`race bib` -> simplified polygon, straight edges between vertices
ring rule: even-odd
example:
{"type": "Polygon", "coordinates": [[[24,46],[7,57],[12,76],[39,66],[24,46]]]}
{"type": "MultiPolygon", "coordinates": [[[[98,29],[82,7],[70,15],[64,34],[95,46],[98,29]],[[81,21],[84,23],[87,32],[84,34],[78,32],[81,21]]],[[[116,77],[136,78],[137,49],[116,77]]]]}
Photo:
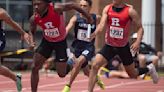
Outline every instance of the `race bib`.
{"type": "Polygon", "coordinates": [[[87,30],[79,29],[77,35],[77,39],[80,40],[86,41],[89,42],[89,39],[87,39],[87,30]]]}
{"type": "Polygon", "coordinates": [[[111,26],[110,29],[110,37],[115,38],[123,39],[123,28],[115,27],[111,26]]]}
{"type": "Polygon", "coordinates": [[[59,36],[60,34],[58,28],[55,28],[51,29],[45,29],[44,34],[45,32],[45,36],[48,36],[54,38],[59,36]]]}

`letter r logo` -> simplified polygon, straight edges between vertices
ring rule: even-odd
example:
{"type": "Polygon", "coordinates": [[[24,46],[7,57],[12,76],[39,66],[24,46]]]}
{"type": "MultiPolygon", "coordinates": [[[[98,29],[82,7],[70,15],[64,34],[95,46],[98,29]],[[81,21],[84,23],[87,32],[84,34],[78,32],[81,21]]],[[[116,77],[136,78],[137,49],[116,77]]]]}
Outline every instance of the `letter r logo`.
{"type": "Polygon", "coordinates": [[[43,25],[45,25],[47,29],[54,28],[54,25],[53,27],[52,22],[47,22],[43,25]]]}
{"type": "Polygon", "coordinates": [[[115,26],[120,26],[119,21],[119,19],[117,18],[112,18],[112,24],[110,25],[115,26]]]}

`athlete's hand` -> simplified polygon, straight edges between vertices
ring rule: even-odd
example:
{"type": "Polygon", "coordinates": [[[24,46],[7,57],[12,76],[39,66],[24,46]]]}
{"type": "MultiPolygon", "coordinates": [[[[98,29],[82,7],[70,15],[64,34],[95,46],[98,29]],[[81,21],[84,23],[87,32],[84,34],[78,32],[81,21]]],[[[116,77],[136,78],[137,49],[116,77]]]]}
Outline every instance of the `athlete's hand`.
{"type": "Polygon", "coordinates": [[[30,34],[29,39],[30,37],[29,42],[29,48],[30,50],[34,50],[34,49],[36,46],[36,44],[32,36],[30,34]]]}
{"type": "Polygon", "coordinates": [[[90,36],[91,37],[87,39],[90,41],[92,41],[96,36],[95,32],[93,32],[90,36]]]}
{"type": "Polygon", "coordinates": [[[21,36],[21,39],[26,41],[27,44],[30,44],[30,37],[28,33],[24,32],[21,36]]]}
{"type": "Polygon", "coordinates": [[[130,48],[134,53],[137,53],[139,50],[140,46],[140,42],[137,42],[137,41],[133,43],[130,48]]]}

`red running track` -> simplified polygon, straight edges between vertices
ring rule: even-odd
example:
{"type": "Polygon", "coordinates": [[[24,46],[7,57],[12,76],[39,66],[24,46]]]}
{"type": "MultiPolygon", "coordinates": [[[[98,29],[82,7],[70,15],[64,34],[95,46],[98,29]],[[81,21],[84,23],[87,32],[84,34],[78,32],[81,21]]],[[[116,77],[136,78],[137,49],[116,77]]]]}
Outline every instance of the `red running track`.
{"type": "MultiPolygon", "coordinates": [[[[113,78],[109,79],[102,77],[102,79],[104,82],[106,86],[106,88],[105,90],[101,90],[98,86],[95,87],[95,91],[93,92],[164,92],[164,77],[160,77],[160,80],[158,84],[153,84],[151,80],[143,80],[127,79],[123,79],[113,78]]],[[[66,77],[62,79],[57,76],[57,74],[53,73],[52,73],[47,76],[43,73],[41,73],[40,76],[40,80],[38,88],[38,92],[61,92],[62,89],[69,79],[70,76],[69,75],[66,77]]],[[[87,88],[88,78],[86,77],[81,73],[81,75],[80,73],[72,86],[71,92],[85,92],[87,88]]],[[[16,89],[15,83],[11,80],[5,77],[1,76],[0,77],[0,92],[17,92],[16,89]]],[[[24,73],[22,72],[23,76],[22,74],[23,91],[21,92],[31,92],[30,87],[30,73],[28,72],[24,73]]]]}

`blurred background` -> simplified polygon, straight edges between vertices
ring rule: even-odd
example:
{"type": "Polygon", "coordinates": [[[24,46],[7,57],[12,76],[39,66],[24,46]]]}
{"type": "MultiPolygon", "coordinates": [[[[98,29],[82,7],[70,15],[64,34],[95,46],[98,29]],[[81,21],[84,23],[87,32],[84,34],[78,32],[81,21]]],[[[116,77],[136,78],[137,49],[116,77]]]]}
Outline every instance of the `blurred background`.
{"type": "MultiPolygon", "coordinates": [[[[164,0],[124,0],[128,2],[126,3],[132,4],[139,14],[141,18],[145,33],[144,32],[143,42],[147,43],[153,47],[158,51],[164,52],[164,0]]],[[[0,7],[6,9],[13,19],[21,25],[25,31],[29,31],[29,19],[32,14],[32,5],[31,0],[0,0],[0,7]]],[[[31,69],[30,68],[32,60],[32,52],[27,52],[20,55],[16,55],[6,56],[2,57],[1,63],[5,65],[12,69],[23,70],[31,69]]],[[[3,27],[6,33],[7,42],[6,47],[4,51],[14,51],[20,49],[29,47],[24,42],[20,40],[20,35],[11,28],[5,24],[3,24],[3,27]]],[[[93,0],[93,5],[92,12],[101,15],[102,11],[103,8],[108,4],[112,2],[112,0],[93,0]]],[[[74,13],[74,11],[70,11],[65,13],[65,23],[67,24],[69,20],[72,16],[74,13]]],[[[42,38],[42,33],[40,29],[39,28],[36,34],[36,42],[39,43],[42,38]]],[[[159,63],[159,70],[163,72],[164,62],[164,58],[163,61],[162,62],[162,58],[159,63]]],[[[53,2],[59,1],[60,2],[64,2],[73,1],[78,2],[78,0],[53,0],[53,2]]],[[[134,31],[131,34],[136,31],[135,25],[130,28],[134,31]]],[[[99,43],[99,49],[101,46],[102,43],[99,43]]],[[[103,40],[103,36],[99,37],[103,40]]],[[[67,38],[70,40],[71,42],[71,38],[67,38]]]]}

